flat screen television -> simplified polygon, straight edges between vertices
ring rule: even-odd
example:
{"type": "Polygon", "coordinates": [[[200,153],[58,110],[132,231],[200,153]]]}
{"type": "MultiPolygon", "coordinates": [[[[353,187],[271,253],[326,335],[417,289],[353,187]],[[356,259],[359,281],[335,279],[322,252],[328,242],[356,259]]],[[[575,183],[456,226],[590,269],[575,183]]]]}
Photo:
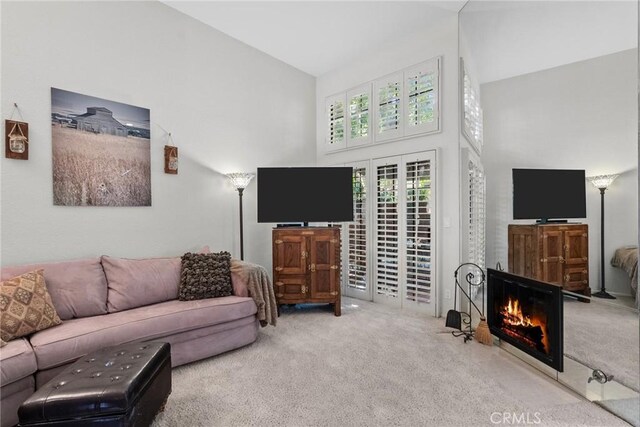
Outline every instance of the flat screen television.
{"type": "Polygon", "coordinates": [[[585,170],[547,169],[513,169],[513,219],[535,219],[542,223],[558,220],[586,217],[585,170]]]}
{"type": "Polygon", "coordinates": [[[277,167],[275,168],[258,168],[257,173],[258,203],[258,223],[293,223],[353,221],[353,198],[352,167],[277,167]]]}

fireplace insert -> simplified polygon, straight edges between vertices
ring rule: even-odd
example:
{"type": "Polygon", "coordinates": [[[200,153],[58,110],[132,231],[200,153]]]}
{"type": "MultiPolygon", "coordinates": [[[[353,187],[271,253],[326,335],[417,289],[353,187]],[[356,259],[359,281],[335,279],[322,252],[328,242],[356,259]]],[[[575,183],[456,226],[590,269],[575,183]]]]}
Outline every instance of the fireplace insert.
{"type": "Polygon", "coordinates": [[[560,372],[563,372],[563,299],[561,286],[493,269],[487,269],[487,320],[492,334],[548,365],[560,372]]]}

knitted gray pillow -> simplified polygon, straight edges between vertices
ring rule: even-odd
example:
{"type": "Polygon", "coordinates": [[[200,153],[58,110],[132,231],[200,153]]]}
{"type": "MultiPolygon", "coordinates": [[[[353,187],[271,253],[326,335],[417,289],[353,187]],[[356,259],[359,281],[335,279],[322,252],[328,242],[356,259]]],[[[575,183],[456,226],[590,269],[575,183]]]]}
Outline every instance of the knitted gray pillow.
{"type": "Polygon", "coordinates": [[[230,252],[224,252],[206,254],[194,253],[186,253],[181,258],[182,265],[178,299],[182,301],[212,298],[233,295],[233,290],[231,281],[230,266],[231,257],[230,252]]]}

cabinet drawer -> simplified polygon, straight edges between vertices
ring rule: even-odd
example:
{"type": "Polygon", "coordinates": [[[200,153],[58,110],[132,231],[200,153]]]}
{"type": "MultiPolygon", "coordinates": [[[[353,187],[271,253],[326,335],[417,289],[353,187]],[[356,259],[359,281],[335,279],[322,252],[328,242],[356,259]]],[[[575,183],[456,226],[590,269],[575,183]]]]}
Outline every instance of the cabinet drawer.
{"type": "Polygon", "coordinates": [[[285,303],[289,300],[297,300],[306,298],[307,294],[307,280],[305,275],[278,275],[274,283],[274,291],[279,303],[285,303]]]}
{"type": "Polygon", "coordinates": [[[563,288],[570,291],[577,290],[582,290],[588,287],[588,269],[585,263],[582,265],[566,266],[564,270],[563,284],[563,288]]]}

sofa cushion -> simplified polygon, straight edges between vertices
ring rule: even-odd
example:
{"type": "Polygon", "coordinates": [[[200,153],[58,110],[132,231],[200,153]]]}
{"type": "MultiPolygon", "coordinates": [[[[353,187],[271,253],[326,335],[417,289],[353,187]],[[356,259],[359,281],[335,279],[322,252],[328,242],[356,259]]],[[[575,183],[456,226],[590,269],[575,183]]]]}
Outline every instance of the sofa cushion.
{"type": "Polygon", "coordinates": [[[220,252],[204,254],[187,253],[182,256],[182,265],[178,299],[185,301],[221,297],[233,295],[233,289],[231,281],[230,265],[231,259],[229,252],[220,252]]]}
{"type": "Polygon", "coordinates": [[[43,370],[74,361],[78,358],[102,347],[139,340],[160,339],[165,336],[228,322],[255,314],[257,309],[253,299],[231,296],[222,298],[191,301],[186,302],[175,300],[96,317],[69,320],[58,327],[36,333],[31,337],[30,341],[35,351],[38,369],[43,370]]]}
{"type": "Polygon", "coordinates": [[[2,387],[26,377],[34,374],[37,369],[35,354],[32,348],[26,339],[22,338],[8,342],[0,351],[0,384],[2,387]]]}
{"type": "Polygon", "coordinates": [[[11,279],[0,282],[0,339],[5,342],[43,330],[60,324],[61,320],[56,312],[46,286],[42,269],[26,273],[11,279]]]}
{"type": "Polygon", "coordinates": [[[178,288],[180,279],[181,261],[179,257],[171,258],[126,259],[102,256],[102,263],[107,280],[108,290],[107,308],[110,313],[176,299],[178,294],[178,288]]]}
{"type": "Polygon", "coordinates": [[[107,313],[107,283],[99,258],[63,262],[4,267],[0,272],[0,280],[6,280],[32,270],[43,269],[46,284],[57,312],[61,319],[65,320],[77,317],[85,317],[107,313]]]}

